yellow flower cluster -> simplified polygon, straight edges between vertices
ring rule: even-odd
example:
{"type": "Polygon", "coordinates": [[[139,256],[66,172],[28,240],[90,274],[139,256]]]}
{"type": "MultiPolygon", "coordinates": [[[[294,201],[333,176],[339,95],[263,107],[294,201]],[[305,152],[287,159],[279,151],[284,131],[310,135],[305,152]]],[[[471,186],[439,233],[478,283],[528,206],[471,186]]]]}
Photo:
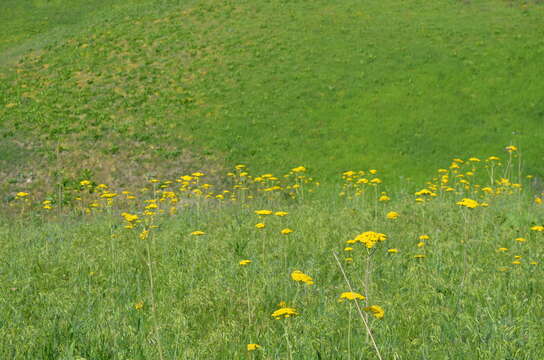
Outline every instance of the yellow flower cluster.
{"type": "Polygon", "coordinates": [[[287,318],[298,315],[298,314],[295,308],[285,307],[283,307],[273,312],[271,316],[277,320],[284,318],[287,318]]]}
{"type": "Polygon", "coordinates": [[[312,278],[306,274],[299,270],[296,270],[292,272],[291,275],[292,280],[293,280],[297,282],[301,282],[305,283],[309,285],[313,285],[314,283],[313,278],[312,278]]]}
{"type": "Polygon", "coordinates": [[[355,239],[347,241],[348,244],[352,244],[358,242],[363,243],[368,249],[372,248],[379,242],[385,241],[388,238],[385,234],[372,231],[368,231],[360,234],[355,237],[355,239]]]}

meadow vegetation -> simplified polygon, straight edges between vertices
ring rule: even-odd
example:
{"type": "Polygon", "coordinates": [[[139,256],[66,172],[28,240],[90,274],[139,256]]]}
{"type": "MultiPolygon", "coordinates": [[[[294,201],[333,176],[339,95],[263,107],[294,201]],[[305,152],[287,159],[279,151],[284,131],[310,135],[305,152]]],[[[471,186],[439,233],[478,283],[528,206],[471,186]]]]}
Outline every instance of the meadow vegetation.
{"type": "Polygon", "coordinates": [[[544,357],[542,331],[544,211],[543,194],[534,194],[529,184],[532,177],[519,174],[514,146],[502,157],[455,159],[414,193],[402,187],[392,192],[379,170],[345,171],[338,188],[323,186],[300,165],[282,176],[267,174],[253,175],[244,164],[235,167],[218,185],[210,184],[202,171],[167,179],[151,179],[144,188],[117,189],[85,179],[65,197],[72,200],[64,206],[51,199],[37,199],[32,193],[18,192],[10,206],[14,216],[0,225],[0,255],[3,259],[1,277],[0,354],[3,358],[124,359],[226,359],[242,358],[269,359],[368,359],[535,359],[544,357]]]}
{"type": "Polygon", "coordinates": [[[110,1],[4,0],[0,6],[0,339],[0,359],[370,359],[544,359],[543,284],[544,199],[543,82],[537,77],[544,65],[544,8],[540,1],[422,1],[416,0],[324,1],[140,0],[110,1]]]}

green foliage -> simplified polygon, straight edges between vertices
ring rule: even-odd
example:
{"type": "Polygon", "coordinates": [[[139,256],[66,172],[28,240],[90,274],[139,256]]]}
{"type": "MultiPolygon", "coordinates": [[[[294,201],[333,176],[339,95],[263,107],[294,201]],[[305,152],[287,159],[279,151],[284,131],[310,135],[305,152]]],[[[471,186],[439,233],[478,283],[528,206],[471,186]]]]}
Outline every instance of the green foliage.
{"type": "MultiPolygon", "coordinates": [[[[543,83],[535,76],[544,66],[543,8],[539,3],[513,4],[491,1],[441,1],[437,2],[399,1],[286,2],[277,0],[265,2],[206,1],[181,5],[174,1],[165,1],[154,7],[134,0],[112,10],[103,3],[96,9],[114,14],[104,19],[96,15],[77,31],[24,56],[16,66],[9,66],[0,87],[0,117],[4,137],[36,151],[34,168],[50,165],[43,155],[65,142],[72,153],[80,148],[98,159],[107,155],[126,165],[125,158],[141,157],[143,152],[158,166],[168,168],[181,159],[184,150],[203,155],[220,165],[245,162],[260,170],[303,164],[317,168],[327,177],[352,167],[380,166],[394,177],[414,177],[454,154],[460,156],[488,153],[489,144],[519,145],[529,171],[541,175],[542,146],[543,83]]],[[[7,159],[3,168],[15,168],[13,160],[7,159]]],[[[65,13],[82,8],[77,3],[65,13]]],[[[33,14],[39,14],[42,8],[34,8],[33,14]]],[[[5,8],[18,8],[10,3],[5,8]]]]}

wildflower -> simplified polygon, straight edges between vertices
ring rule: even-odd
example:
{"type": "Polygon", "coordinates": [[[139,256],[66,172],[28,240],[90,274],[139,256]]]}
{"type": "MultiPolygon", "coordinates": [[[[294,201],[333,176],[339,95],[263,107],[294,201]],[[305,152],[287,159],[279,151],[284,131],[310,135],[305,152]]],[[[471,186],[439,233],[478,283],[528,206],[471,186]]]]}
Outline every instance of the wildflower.
{"type": "Polygon", "coordinates": [[[511,262],[513,263],[511,264],[515,265],[519,265],[522,263],[518,260],[515,260],[511,262]]]}
{"type": "Polygon", "coordinates": [[[370,183],[373,184],[378,184],[382,183],[382,180],[378,178],[375,178],[371,180],[370,183]]]}
{"type": "Polygon", "coordinates": [[[195,177],[201,177],[205,175],[204,173],[200,172],[197,172],[190,174],[195,177]]]}
{"type": "Polygon", "coordinates": [[[498,271],[505,272],[510,270],[510,268],[508,267],[500,267],[499,266],[498,271]]]}
{"type": "Polygon", "coordinates": [[[419,247],[420,248],[425,246],[425,242],[421,241],[419,243],[418,241],[417,247],[419,247]]]}
{"type": "Polygon", "coordinates": [[[390,212],[388,212],[386,216],[389,219],[397,219],[399,217],[399,213],[392,211],[390,212]]]}
{"type": "Polygon", "coordinates": [[[196,236],[201,236],[207,234],[203,231],[198,230],[196,231],[191,232],[190,236],[191,235],[196,236]]]}
{"type": "Polygon", "coordinates": [[[374,317],[378,319],[382,319],[384,316],[384,311],[380,306],[376,305],[371,305],[373,306],[365,307],[364,310],[366,311],[370,311],[374,317]]]}
{"type": "Polygon", "coordinates": [[[247,344],[247,351],[254,351],[259,349],[262,347],[258,344],[247,344]]]}
{"type": "Polygon", "coordinates": [[[381,195],[378,200],[381,202],[385,202],[390,200],[390,197],[386,195],[381,195]]]}
{"type": "Polygon", "coordinates": [[[356,292],[342,292],[339,298],[339,302],[342,302],[344,298],[345,299],[350,300],[355,300],[359,299],[360,300],[364,300],[365,298],[366,297],[356,292]]]}
{"type": "Polygon", "coordinates": [[[289,317],[298,315],[296,309],[288,307],[283,307],[273,312],[271,316],[278,320],[282,318],[289,318],[289,317]]]}
{"type": "Polygon", "coordinates": [[[298,166],[300,167],[293,168],[291,171],[295,173],[301,172],[305,172],[307,169],[303,166],[298,166]]]}
{"type": "Polygon", "coordinates": [[[347,258],[346,258],[343,260],[347,263],[349,263],[353,262],[353,258],[349,257],[347,258]]]}
{"type": "Polygon", "coordinates": [[[82,180],[81,182],[80,180],[80,185],[83,186],[87,186],[91,185],[91,181],[87,180],[82,180]]]}
{"type": "Polygon", "coordinates": [[[377,242],[381,241],[385,241],[387,237],[385,234],[373,232],[374,231],[368,231],[358,235],[354,240],[356,241],[354,242],[360,242],[364,244],[369,249],[374,247],[377,242]]]}
{"type": "Polygon", "coordinates": [[[265,228],[266,225],[263,223],[258,223],[254,226],[258,229],[261,229],[265,228]]]}
{"type": "Polygon", "coordinates": [[[237,166],[236,164],[235,169],[240,170],[246,167],[246,165],[240,164],[238,165],[237,166]]]}
{"type": "Polygon", "coordinates": [[[257,210],[256,209],[255,214],[260,215],[271,215],[273,212],[270,210],[257,210]]]}
{"type": "Polygon", "coordinates": [[[287,228],[283,229],[279,232],[283,235],[287,235],[293,232],[294,230],[287,228]]]}
{"type": "Polygon", "coordinates": [[[527,240],[528,239],[521,237],[519,237],[514,240],[520,243],[526,242],[527,240]]]}
{"type": "Polygon", "coordinates": [[[344,251],[353,251],[353,248],[351,247],[346,247],[345,246],[344,251]]]}
{"type": "Polygon", "coordinates": [[[288,212],[282,211],[278,211],[274,213],[275,216],[282,217],[288,215],[288,212]]]}
{"type": "Polygon", "coordinates": [[[141,302],[136,302],[138,303],[134,304],[134,309],[138,310],[142,310],[144,306],[144,302],[143,301],[139,301],[141,302]]]}
{"type": "Polygon", "coordinates": [[[544,232],[544,226],[540,226],[539,225],[531,227],[531,230],[535,231],[544,232]]]}
{"type": "Polygon", "coordinates": [[[139,236],[141,240],[146,240],[148,238],[149,234],[149,230],[144,229],[140,234],[139,236]]]}
{"type": "Polygon", "coordinates": [[[496,250],[499,252],[504,252],[508,251],[508,248],[504,247],[501,247],[496,250]]]}
{"type": "Polygon", "coordinates": [[[456,204],[470,209],[473,209],[481,205],[476,201],[468,198],[464,198],[463,200],[457,202],[456,204]]]}
{"type": "Polygon", "coordinates": [[[417,254],[413,256],[415,257],[413,258],[420,259],[424,258],[427,256],[424,254],[417,254]]]}
{"type": "Polygon", "coordinates": [[[387,252],[390,253],[398,253],[399,251],[399,250],[395,248],[390,248],[392,249],[388,249],[387,252]]]}
{"type": "Polygon", "coordinates": [[[476,162],[480,162],[480,159],[475,157],[472,157],[468,159],[469,161],[476,162]]]}
{"type": "Polygon", "coordinates": [[[21,198],[29,196],[29,193],[25,192],[18,192],[16,195],[16,197],[21,198]]]}
{"type": "Polygon", "coordinates": [[[301,271],[300,270],[296,270],[292,272],[291,275],[292,280],[299,282],[303,282],[309,285],[315,284],[314,283],[313,279],[309,276],[305,274],[301,271]]]}
{"type": "Polygon", "coordinates": [[[537,196],[534,200],[535,204],[538,204],[539,205],[543,203],[543,202],[542,198],[538,197],[537,196]]]}
{"type": "Polygon", "coordinates": [[[415,193],[416,196],[432,195],[434,193],[430,190],[425,188],[426,189],[423,189],[415,193]]]}
{"type": "Polygon", "coordinates": [[[427,235],[420,235],[419,238],[421,240],[428,240],[431,238],[427,235]]]}
{"type": "Polygon", "coordinates": [[[138,215],[129,214],[129,213],[124,212],[120,215],[128,222],[134,222],[134,221],[138,220],[138,215]]]}
{"type": "Polygon", "coordinates": [[[518,149],[517,147],[513,145],[508,145],[510,146],[505,147],[505,150],[509,152],[510,153],[517,151],[518,149]]]}
{"type": "Polygon", "coordinates": [[[248,265],[253,261],[251,260],[241,260],[239,263],[240,266],[244,266],[248,265]]]}
{"type": "Polygon", "coordinates": [[[536,265],[539,263],[536,261],[531,261],[530,264],[532,265],[536,265]]]}

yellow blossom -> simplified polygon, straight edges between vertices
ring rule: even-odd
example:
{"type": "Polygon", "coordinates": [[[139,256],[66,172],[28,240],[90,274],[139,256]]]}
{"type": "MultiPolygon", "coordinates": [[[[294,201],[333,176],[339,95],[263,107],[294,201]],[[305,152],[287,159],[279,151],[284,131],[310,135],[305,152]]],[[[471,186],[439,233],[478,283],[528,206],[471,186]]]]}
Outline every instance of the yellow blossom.
{"type": "Polygon", "coordinates": [[[519,237],[514,240],[521,243],[528,241],[527,240],[527,239],[522,237],[519,237]]]}
{"type": "Polygon", "coordinates": [[[293,232],[294,230],[287,228],[283,229],[279,232],[283,235],[287,235],[293,232]]]}
{"type": "Polygon", "coordinates": [[[425,235],[420,235],[419,238],[421,240],[429,240],[430,238],[429,236],[424,234],[425,235]]]}
{"type": "Polygon", "coordinates": [[[374,317],[378,319],[382,319],[384,316],[384,310],[378,305],[371,305],[373,306],[365,307],[364,310],[366,311],[370,311],[374,317]]]}
{"type": "Polygon", "coordinates": [[[134,309],[138,310],[142,310],[144,306],[144,302],[143,301],[139,301],[141,302],[136,302],[138,303],[134,304],[134,309]]]}
{"type": "Polygon", "coordinates": [[[301,271],[300,270],[296,270],[292,272],[291,275],[292,280],[299,282],[303,282],[309,285],[315,284],[314,283],[313,279],[309,276],[305,274],[301,271]]]}
{"type": "Polygon", "coordinates": [[[513,145],[508,145],[510,146],[505,147],[505,150],[509,152],[509,153],[517,151],[518,149],[517,147],[513,145]]]}
{"type": "Polygon", "coordinates": [[[247,351],[254,351],[259,349],[262,347],[258,344],[247,344],[247,351]]]}
{"type": "Polygon", "coordinates": [[[388,249],[387,252],[390,253],[398,253],[399,251],[399,250],[395,248],[390,248],[392,249],[388,249]]]}
{"type": "Polygon", "coordinates": [[[424,254],[417,254],[413,256],[415,257],[413,258],[420,259],[424,258],[427,256],[424,254]]]}
{"type": "Polygon", "coordinates": [[[340,294],[339,301],[343,301],[343,299],[352,300],[364,300],[365,298],[366,297],[356,292],[344,292],[340,294]]]}
{"type": "Polygon", "coordinates": [[[369,249],[374,247],[376,243],[381,241],[385,241],[387,237],[385,234],[373,232],[374,231],[368,231],[358,235],[354,240],[356,241],[354,242],[360,242],[364,244],[369,249]]]}
{"type": "Polygon", "coordinates": [[[265,228],[266,225],[263,223],[258,223],[254,226],[258,229],[261,229],[265,228]]]}
{"type": "Polygon", "coordinates": [[[270,210],[257,210],[256,209],[255,214],[260,215],[271,215],[273,212],[270,210]]]}
{"type": "Polygon", "coordinates": [[[273,312],[271,316],[278,320],[278,319],[285,318],[289,318],[289,317],[298,315],[298,314],[295,308],[285,307],[283,307],[273,312]]]}
{"type": "Polygon", "coordinates": [[[420,248],[425,246],[425,243],[422,241],[420,241],[417,245],[417,247],[421,247],[420,248]]]}
{"type": "Polygon", "coordinates": [[[504,247],[501,247],[496,250],[499,252],[504,252],[508,251],[508,248],[504,247]]]}
{"type": "Polygon", "coordinates": [[[253,261],[251,260],[241,260],[239,263],[240,266],[244,266],[248,265],[253,261]]]}
{"type": "Polygon", "coordinates": [[[273,214],[280,217],[282,217],[288,215],[288,212],[282,211],[278,211],[273,214]]]}
{"type": "Polygon", "coordinates": [[[390,197],[386,195],[381,195],[378,200],[381,202],[385,202],[390,200],[390,197]]]}
{"type": "Polygon", "coordinates": [[[473,209],[481,205],[476,201],[468,198],[464,198],[463,200],[457,202],[456,204],[470,209],[473,209]]]}
{"type": "Polygon", "coordinates": [[[387,213],[386,217],[389,219],[397,219],[399,217],[399,213],[398,213],[394,211],[391,211],[387,213]]]}
{"type": "Polygon", "coordinates": [[[25,192],[19,192],[15,195],[19,198],[21,198],[29,196],[29,193],[25,192]]]}
{"type": "Polygon", "coordinates": [[[531,227],[531,230],[535,231],[544,232],[544,226],[536,225],[538,226],[535,226],[531,227]]]}
{"type": "Polygon", "coordinates": [[[191,232],[190,236],[191,235],[196,236],[201,236],[206,234],[205,232],[200,230],[198,230],[191,232]]]}

